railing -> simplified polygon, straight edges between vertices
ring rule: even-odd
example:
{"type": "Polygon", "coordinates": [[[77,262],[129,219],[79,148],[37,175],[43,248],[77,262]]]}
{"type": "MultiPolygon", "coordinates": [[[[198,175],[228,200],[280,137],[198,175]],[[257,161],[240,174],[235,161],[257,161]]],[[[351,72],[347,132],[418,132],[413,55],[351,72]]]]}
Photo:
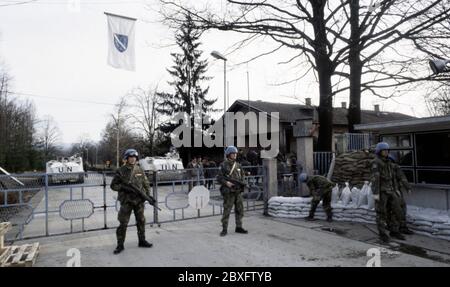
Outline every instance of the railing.
{"type": "Polygon", "coordinates": [[[370,134],[360,133],[345,133],[344,136],[344,143],[347,152],[350,151],[355,151],[359,150],[368,149],[370,146],[370,134]]]}
{"type": "Polygon", "coordinates": [[[313,155],[314,169],[316,173],[317,174],[326,176],[329,170],[331,162],[332,162],[334,154],[333,152],[314,152],[313,155]]]}
{"type": "MultiPolygon", "coordinates": [[[[117,192],[111,190],[110,186],[114,173],[110,172],[90,172],[75,174],[39,174],[15,175],[24,185],[14,184],[7,175],[0,175],[0,216],[2,221],[11,221],[15,229],[14,235],[6,240],[12,240],[66,234],[113,228],[118,227],[117,214],[120,208],[120,203],[117,199],[117,192]]],[[[147,204],[144,212],[147,223],[151,225],[174,221],[219,215],[223,213],[223,205],[216,177],[219,168],[173,171],[160,171],[147,174],[152,187],[152,194],[162,211],[152,207],[147,204]],[[192,188],[198,185],[206,186],[210,191],[210,199],[208,204],[201,209],[195,209],[189,206],[189,193],[192,188]]],[[[264,206],[263,199],[264,186],[263,167],[259,166],[242,167],[247,174],[246,178],[248,187],[243,195],[246,210],[262,210],[264,206]]],[[[130,218],[130,225],[134,225],[134,219],[130,218]]]]}

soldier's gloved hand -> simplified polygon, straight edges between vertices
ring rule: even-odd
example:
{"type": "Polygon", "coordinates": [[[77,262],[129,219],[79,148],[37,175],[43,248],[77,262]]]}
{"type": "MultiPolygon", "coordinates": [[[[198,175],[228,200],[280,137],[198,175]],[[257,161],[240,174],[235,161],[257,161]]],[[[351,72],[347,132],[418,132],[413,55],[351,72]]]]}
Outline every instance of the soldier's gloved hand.
{"type": "Polygon", "coordinates": [[[226,185],[228,188],[232,188],[234,185],[234,184],[228,181],[227,180],[226,185]]]}
{"type": "Polygon", "coordinates": [[[378,194],[374,194],[373,197],[375,201],[379,201],[379,195],[378,194]]]}

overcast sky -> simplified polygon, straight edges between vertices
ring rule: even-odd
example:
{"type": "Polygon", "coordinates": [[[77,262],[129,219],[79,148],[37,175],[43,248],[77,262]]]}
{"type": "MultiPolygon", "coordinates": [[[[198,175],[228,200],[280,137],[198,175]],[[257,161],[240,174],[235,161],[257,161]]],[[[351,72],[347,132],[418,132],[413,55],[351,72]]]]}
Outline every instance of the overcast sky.
{"type": "MultiPolygon", "coordinates": [[[[124,0],[101,0],[81,1],[80,11],[72,10],[68,0],[43,0],[21,5],[1,6],[26,0],[0,0],[0,58],[8,67],[9,72],[13,78],[12,91],[36,96],[20,96],[34,101],[39,116],[50,115],[56,120],[62,133],[62,143],[75,143],[80,136],[84,135],[95,141],[99,139],[115,103],[133,87],[146,87],[158,84],[163,89],[168,89],[166,82],[170,78],[165,68],[172,65],[171,52],[177,51],[176,47],[166,45],[173,44],[174,32],[159,22],[158,5],[157,0],[142,1],[124,0]],[[136,29],[136,57],[137,67],[135,72],[115,69],[107,65],[107,27],[105,11],[137,18],[136,29]]],[[[250,75],[250,99],[292,103],[302,103],[306,97],[311,97],[314,105],[319,103],[316,81],[311,77],[296,83],[279,87],[275,83],[291,79],[290,75],[298,73],[303,67],[294,68],[277,65],[279,61],[286,60],[285,54],[276,54],[246,65],[235,66],[259,52],[271,49],[272,42],[263,42],[228,56],[229,68],[227,74],[230,84],[230,101],[247,98],[247,87],[246,72],[250,75]],[[290,99],[296,96],[299,100],[290,99]]],[[[241,36],[222,32],[208,32],[202,39],[204,55],[210,62],[208,75],[214,77],[210,82],[210,96],[218,99],[217,108],[223,107],[223,63],[213,59],[210,55],[211,50],[217,50],[226,54],[230,47],[241,36]]],[[[388,101],[382,101],[373,97],[364,97],[362,101],[363,108],[372,109],[374,104],[380,104],[383,111],[395,111],[417,116],[428,116],[427,112],[421,96],[417,95],[388,101]]],[[[348,101],[347,95],[340,95],[334,99],[335,106],[340,106],[341,101],[348,101]]],[[[217,0],[217,5],[221,5],[222,0],[217,0]]]]}

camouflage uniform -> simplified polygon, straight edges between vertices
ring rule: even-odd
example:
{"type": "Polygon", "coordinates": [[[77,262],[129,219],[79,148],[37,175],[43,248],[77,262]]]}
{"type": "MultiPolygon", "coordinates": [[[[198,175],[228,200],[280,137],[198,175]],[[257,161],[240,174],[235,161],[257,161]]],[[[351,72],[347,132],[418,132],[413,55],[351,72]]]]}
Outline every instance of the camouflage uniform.
{"type": "Polygon", "coordinates": [[[150,184],[144,172],[138,164],[132,165],[126,164],[118,169],[111,183],[111,189],[118,192],[118,199],[120,202],[120,209],[118,215],[118,219],[120,224],[116,231],[118,244],[123,244],[125,240],[127,227],[130,217],[132,211],[134,211],[136,222],[139,241],[145,241],[145,228],[144,205],[144,201],[136,194],[125,191],[121,188],[121,183],[129,183],[141,190],[143,190],[150,196],[150,184]]]}
{"type": "Polygon", "coordinates": [[[306,183],[311,193],[313,198],[311,202],[311,207],[309,217],[312,218],[314,217],[314,214],[319,203],[322,199],[323,204],[323,208],[327,215],[327,218],[331,219],[332,215],[331,200],[332,189],[334,186],[333,182],[332,182],[323,176],[315,175],[317,176],[308,176],[306,183]]]}
{"type": "Polygon", "coordinates": [[[405,175],[398,164],[392,163],[395,177],[396,181],[396,190],[398,190],[400,194],[399,197],[399,204],[401,212],[400,211],[398,215],[399,217],[399,227],[400,231],[408,229],[406,221],[407,210],[407,206],[404,197],[404,193],[409,191],[411,188],[409,183],[405,175]]]}
{"type": "Polygon", "coordinates": [[[397,234],[399,230],[399,221],[401,217],[400,213],[399,194],[397,187],[395,173],[393,164],[389,159],[378,156],[372,161],[371,167],[372,171],[371,179],[372,185],[372,190],[374,195],[379,195],[379,200],[377,200],[375,205],[377,216],[376,220],[378,229],[380,236],[387,236],[386,224],[389,224],[390,231],[397,234]]]}
{"type": "Polygon", "coordinates": [[[240,181],[244,181],[244,172],[240,164],[236,161],[228,159],[222,163],[218,172],[217,179],[221,186],[220,190],[224,200],[223,206],[224,208],[223,214],[221,222],[224,229],[228,227],[229,218],[233,204],[235,207],[235,214],[236,228],[242,228],[242,219],[244,215],[244,209],[243,198],[241,194],[243,191],[243,189],[236,188],[236,185],[231,188],[226,186],[226,179],[223,177],[226,176],[240,181]],[[233,165],[235,165],[234,170],[233,165]]]}

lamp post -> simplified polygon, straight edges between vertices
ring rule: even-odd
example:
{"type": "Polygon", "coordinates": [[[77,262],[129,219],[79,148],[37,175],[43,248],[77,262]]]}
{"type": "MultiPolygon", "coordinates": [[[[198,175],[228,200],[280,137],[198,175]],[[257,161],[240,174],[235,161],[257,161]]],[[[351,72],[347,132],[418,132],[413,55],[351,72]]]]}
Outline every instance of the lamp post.
{"type": "Polygon", "coordinates": [[[226,147],[226,103],[227,82],[226,81],[226,66],[227,58],[220,53],[216,51],[212,51],[211,54],[214,58],[225,61],[224,62],[224,106],[223,133],[223,137],[224,147],[226,147]]]}

